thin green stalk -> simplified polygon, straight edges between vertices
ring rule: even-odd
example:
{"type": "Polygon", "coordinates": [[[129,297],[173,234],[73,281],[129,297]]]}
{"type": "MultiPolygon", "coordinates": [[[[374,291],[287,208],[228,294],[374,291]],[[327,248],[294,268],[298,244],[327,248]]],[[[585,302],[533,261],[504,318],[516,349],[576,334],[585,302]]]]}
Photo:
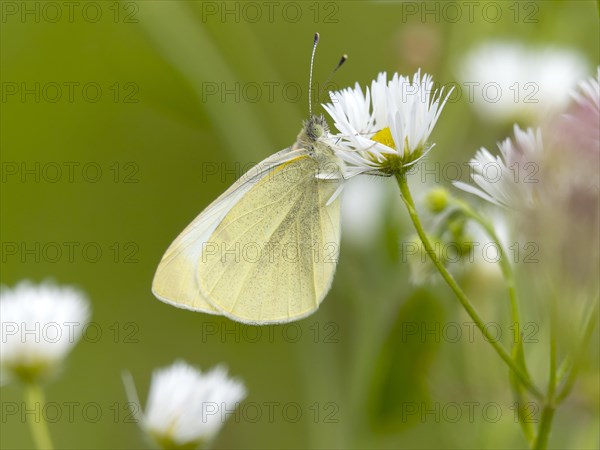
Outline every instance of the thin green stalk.
{"type": "MultiPolygon", "coordinates": [[[[517,362],[528,377],[530,376],[527,367],[525,357],[521,327],[521,323],[518,298],[515,281],[514,270],[498,236],[492,225],[486,220],[475,212],[467,205],[461,207],[466,214],[481,225],[492,240],[502,249],[499,263],[508,291],[508,295],[510,303],[511,317],[514,328],[514,338],[512,342],[511,356],[517,362]]],[[[517,377],[511,373],[510,380],[515,400],[519,409],[518,414],[519,422],[525,436],[529,443],[532,443],[535,437],[535,432],[532,422],[527,420],[528,414],[528,408],[524,391],[517,377]]]]}
{"type": "Polygon", "coordinates": [[[543,393],[537,388],[504,348],[489,332],[468,298],[437,256],[420,222],[408,185],[406,177],[403,173],[396,176],[402,194],[402,198],[406,206],[412,221],[419,236],[425,248],[433,263],[436,267],[461,304],[484,336],[501,358],[519,379],[520,382],[536,397],[540,399],[544,398],[543,393]]]}
{"type": "Polygon", "coordinates": [[[537,438],[533,448],[543,450],[541,449],[546,449],[551,428],[555,412],[555,406],[553,402],[550,402],[545,405],[543,409],[537,438]]]}
{"type": "Polygon", "coordinates": [[[527,369],[524,354],[520,323],[521,323],[518,299],[515,280],[514,272],[509,260],[502,246],[502,244],[495,230],[489,221],[485,219],[474,211],[469,205],[457,199],[453,199],[453,203],[459,207],[466,215],[480,224],[491,239],[502,249],[499,264],[505,281],[507,286],[510,304],[512,321],[515,328],[515,338],[513,344],[513,357],[521,364],[524,371],[529,375],[527,369]]]}
{"type": "Polygon", "coordinates": [[[551,313],[550,322],[551,330],[550,353],[550,378],[548,387],[547,398],[542,414],[537,437],[534,448],[537,449],[545,449],[547,445],[550,432],[556,408],[571,392],[580,369],[582,358],[586,350],[596,325],[598,318],[599,301],[596,301],[589,314],[578,350],[566,379],[560,392],[556,396],[556,390],[558,382],[557,374],[556,351],[556,307],[553,298],[551,306],[551,313]]]}
{"type": "Polygon", "coordinates": [[[517,417],[522,430],[525,437],[530,446],[532,446],[535,438],[535,432],[533,424],[529,419],[530,415],[529,404],[526,400],[525,394],[526,393],[521,384],[514,374],[511,371],[510,376],[510,380],[513,391],[514,399],[517,406],[517,417]]]}
{"type": "Polygon", "coordinates": [[[535,449],[546,449],[556,408],[555,399],[554,400],[557,382],[557,355],[556,332],[556,300],[553,295],[550,301],[550,343],[549,366],[549,379],[545,404],[543,409],[537,436],[534,446],[535,449]]]}
{"type": "Polygon", "coordinates": [[[577,353],[573,360],[572,365],[566,376],[566,379],[560,391],[556,397],[556,403],[559,404],[569,395],[573,387],[580,369],[581,361],[593,334],[598,319],[599,307],[600,302],[597,299],[590,311],[581,341],[578,347],[577,353]]]}
{"type": "MultiPolygon", "coordinates": [[[[529,378],[529,374],[526,363],[520,323],[521,323],[518,299],[515,280],[514,271],[500,240],[492,224],[474,211],[469,205],[457,199],[451,201],[468,217],[480,224],[489,237],[493,241],[502,249],[499,264],[507,287],[511,313],[511,317],[515,332],[511,351],[512,357],[521,367],[529,378]]],[[[535,431],[533,425],[530,421],[526,420],[528,416],[528,406],[526,401],[525,392],[517,377],[511,371],[510,380],[513,391],[514,398],[518,408],[517,416],[523,432],[528,442],[532,444],[535,438],[535,431]]]]}
{"type": "Polygon", "coordinates": [[[39,417],[34,415],[33,419],[27,421],[35,443],[36,448],[50,450],[53,448],[47,424],[43,415],[44,398],[44,394],[42,389],[38,382],[30,382],[26,384],[26,402],[29,411],[39,411],[39,417]]]}
{"type": "Polygon", "coordinates": [[[557,327],[556,320],[557,322],[556,309],[556,300],[554,296],[552,296],[550,304],[550,346],[549,381],[547,393],[547,397],[548,401],[552,401],[555,395],[557,378],[557,346],[556,339],[557,327]]]}

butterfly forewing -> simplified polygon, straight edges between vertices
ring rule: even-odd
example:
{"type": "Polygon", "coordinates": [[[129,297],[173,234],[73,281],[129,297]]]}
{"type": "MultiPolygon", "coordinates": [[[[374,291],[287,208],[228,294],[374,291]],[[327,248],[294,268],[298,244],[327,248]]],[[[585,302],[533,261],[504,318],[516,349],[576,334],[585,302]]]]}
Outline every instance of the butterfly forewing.
{"type": "Polygon", "coordinates": [[[320,170],[318,163],[305,151],[300,155],[270,170],[229,209],[212,234],[204,243],[197,266],[197,283],[202,294],[215,310],[236,320],[256,324],[287,322],[306,316],[316,309],[329,289],[335,270],[339,245],[339,199],[327,204],[338,188],[340,180],[322,180],[317,175],[320,170]]]}
{"type": "Polygon", "coordinates": [[[152,290],[155,296],[165,302],[178,307],[214,314],[220,314],[219,310],[215,309],[200,292],[196,278],[198,262],[202,259],[202,252],[206,242],[214,232],[218,225],[237,202],[264,177],[268,175],[276,167],[297,157],[300,152],[288,148],[276,153],[255,166],[246,173],[199,215],[193,221],[176,239],[166,251],[158,267],[153,281],[152,290]]]}

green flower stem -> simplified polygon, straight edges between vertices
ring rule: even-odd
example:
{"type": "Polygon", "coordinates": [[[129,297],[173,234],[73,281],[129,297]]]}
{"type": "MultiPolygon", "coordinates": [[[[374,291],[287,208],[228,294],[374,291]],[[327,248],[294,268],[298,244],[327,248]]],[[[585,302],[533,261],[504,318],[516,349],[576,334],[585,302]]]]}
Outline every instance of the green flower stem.
{"type": "Polygon", "coordinates": [[[405,174],[397,174],[396,177],[402,194],[402,198],[406,206],[412,221],[419,236],[426,250],[432,261],[465,310],[469,315],[486,339],[492,346],[501,358],[508,366],[518,378],[523,385],[531,394],[540,399],[544,398],[543,394],[532,382],[529,377],[508,353],[501,344],[492,337],[466,295],[438,258],[421,224],[410,192],[405,174]]]}
{"type": "MultiPolygon", "coordinates": [[[[484,230],[493,241],[502,249],[499,264],[505,281],[507,286],[510,305],[512,322],[515,328],[514,338],[512,348],[512,357],[521,367],[527,376],[529,376],[525,358],[520,322],[520,318],[519,305],[513,268],[498,236],[494,228],[490,222],[477,213],[466,203],[458,199],[454,198],[450,201],[462,211],[465,215],[481,225],[484,230]]],[[[510,380],[514,396],[519,409],[518,414],[519,421],[524,434],[529,443],[533,443],[535,436],[533,424],[527,420],[528,409],[523,387],[521,386],[517,377],[511,374],[510,380]]]]}
{"type": "Polygon", "coordinates": [[[26,402],[30,411],[39,411],[39,416],[27,421],[35,443],[36,448],[50,450],[53,448],[47,424],[43,415],[44,397],[43,391],[39,383],[35,381],[33,381],[26,384],[26,402]]]}
{"type": "Polygon", "coordinates": [[[566,379],[562,387],[555,400],[557,404],[561,403],[570,393],[572,389],[580,369],[582,359],[591,339],[598,320],[599,306],[600,303],[597,298],[591,309],[585,325],[583,336],[577,350],[577,355],[574,356],[572,365],[566,376],[566,379]]]}
{"type": "Polygon", "coordinates": [[[536,449],[546,449],[549,436],[555,412],[555,404],[551,401],[546,403],[542,411],[539,430],[537,438],[533,448],[536,449]]]}
{"type": "Polygon", "coordinates": [[[531,448],[535,438],[535,432],[533,424],[528,418],[529,416],[529,406],[525,396],[526,392],[520,382],[512,372],[510,374],[510,380],[513,391],[514,399],[517,405],[517,416],[522,430],[531,448]]]}
{"type": "Polygon", "coordinates": [[[550,301],[550,344],[549,367],[549,379],[546,397],[546,401],[543,409],[537,436],[534,445],[534,449],[544,449],[546,448],[556,407],[555,400],[555,395],[557,383],[557,356],[556,333],[556,300],[553,295],[550,301]]]}
{"type": "Polygon", "coordinates": [[[520,315],[514,272],[509,259],[495,230],[490,222],[477,213],[467,204],[457,199],[451,201],[457,206],[469,217],[481,225],[490,238],[496,243],[501,250],[501,257],[499,260],[500,267],[507,286],[511,309],[511,315],[513,323],[516,329],[513,350],[513,357],[521,364],[524,371],[528,374],[524,357],[523,346],[520,323],[520,315]]]}
{"type": "Polygon", "coordinates": [[[536,449],[546,449],[550,432],[556,408],[569,394],[573,387],[581,365],[581,361],[590,341],[598,319],[598,313],[599,303],[597,300],[591,309],[585,326],[583,335],[574,360],[561,391],[556,396],[556,390],[558,383],[556,365],[556,309],[555,300],[552,298],[550,322],[551,331],[550,350],[550,378],[548,387],[547,398],[543,409],[538,432],[534,447],[536,449]]]}
{"type": "Polygon", "coordinates": [[[550,358],[549,368],[550,372],[547,396],[548,401],[553,401],[555,393],[557,381],[557,348],[556,337],[557,329],[556,324],[557,318],[556,313],[556,300],[553,295],[550,302],[550,358]]]}

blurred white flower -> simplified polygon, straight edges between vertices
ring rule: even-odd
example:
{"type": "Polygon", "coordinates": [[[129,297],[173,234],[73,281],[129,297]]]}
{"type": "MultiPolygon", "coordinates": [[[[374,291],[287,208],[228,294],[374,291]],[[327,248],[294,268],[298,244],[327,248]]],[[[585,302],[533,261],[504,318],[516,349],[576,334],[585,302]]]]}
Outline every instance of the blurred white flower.
{"type": "Polygon", "coordinates": [[[434,90],[431,76],[417,71],[412,79],[396,74],[388,81],[385,73],[380,73],[364,94],[358,83],[354,87],[330,93],[332,103],[323,105],[332,118],[339,133],[333,137],[341,139],[334,148],[347,165],[345,177],[366,173],[392,175],[417,160],[434,146],[427,142],[447,99],[442,99],[443,90],[434,90]]]}
{"type": "Polygon", "coordinates": [[[541,133],[540,129],[534,130],[530,128],[524,131],[514,124],[514,141],[508,138],[497,145],[502,155],[494,157],[487,149],[482,147],[469,162],[471,169],[471,176],[477,187],[459,181],[452,183],[458,188],[478,196],[496,205],[513,207],[526,206],[532,206],[534,200],[539,193],[539,181],[538,174],[543,148],[541,133]]]}
{"type": "MultiPolygon", "coordinates": [[[[402,242],[402,261],[407,263],[409,270],[409,280],[413,285],[418,286],[439,282],[438,272],[418,235],[414,234],[402,242]]],[[[429,236],[430,241],[436,254],[438,259],[443,262],[443,258],[444,244],[439,239],[429,236]]]]}
{"type": "Polygon", "coordinates": [[[29,382],[53,373],[81,336],[82,331],[90,316],[89,303],[84,293],[70,286],[58,286],[48,282],[36,285],[28,281],[21,281],[13,289],[3,286],[0,291],[0,313],[2,332],[2,339],[0,343],[0,366],[2,370],[2,383],[14,378],[29,382]]]}
{"type": "MultiPolygon", "coordinates": [[[[182,361],[177,361],[171,366],[154,371],[145,411],[138,419],[143,428],[161,448],[191,449],[209,443],[217,434],[229,416],[234,412],[238,405],[246,396],[246,391],[242,382],[228,378],[226,368],[219,366],[204,374],[199,370],[182,361]]],[[[130,401],[139,405],[132,379],[128,374],[124,379],[125,385],[130,401]]]]}
{"type": "Polygon", "coordinates": [[[467,53],[459,65],[458,76],[462,83],[465,96],[485,119],[503,122],[510,122],[523,119],[536,123],[563,108],[569,103],[572,90],[587,71],[586,59],[575,50],[555,47],[538,48],[534,47],[528,48],[519,43],[502,41],[491,41],[479,45],[467,53]]]}
{"type": "Polygon", "coordinates": [[[580,82],[578,88],[572,95],[575,101],[563,116],[553,124],[552,130],[555,134],[559,151],[569,148],[569,152],[577,152],[577,159],[582,160],[582,165],[592,165],[597,176],[598,159],[600,152],[600,88],[599,84],[600,72],[599,66],[596,78],[589,78],[580,82]]]}
{"type": "Polygon", "coordinates": [[[395,187],[388,183],[382,183],[380,177],[368,177],[356,177],[346,183],[344,187],[345,194],[342,198],[342,206],[341,210],[342,218],[342,236],[349,241],[357,246],[370,245],[376,237],[380,235],[386,217],[385,209],[388,205],[390,189],[395,187]]]}
{"type": "Polygon", "coordinates": [[[515,258],[515,251],[510,247],[516,243],[511,243],[511,235],[510,226],[505,211],[501,211],[497,209],[486,208],[488,209],[481,214],[489,220],[499,241],[495,242],[482,227],[480,224],[471,220],[467,221],[465,228],[466,235],[470,236],[473,248],[471,256],[469,256],[467,269],[475,271],[480,279],[484,279],[488,281],[494,280],[499,281],[503,278],[499,262],[501,258],[508,258],[509,262],[513,264],[519,262],[518,254],[515,258]]]}
{"type": "Polygon", "coordinates": [[[544,190],[544,201],[539,204],[534,214],[528,211],[529,220],[535,225],[532,232],[538,240],[543,236],[544,253],[548,256],[546,260],[555,264],[554,268],[565,281],[562,285],[566,289],[566,281],[573,281],[572,290],[588,289],[588,295],[592,295],[597,286],[600,259],[598,253],[600,238],[599,228],[600,212],[600,89],[598,79],[600,72],[598,68],[596,77],[581,81],[577,89],[573,94],[574,100],[566,111],[549,124],[544,135],[545,157],[543,178],[546,185],[553,188],[544,190]]]}
{"type": "Polygon", "coordinates": [[[577,90],[573,95],[576,101],[583,107],[593,110],[596,114],[600,114],[600,87],[599,83],[600,75],[600,67],[598,67],[596,78],[589,78],[580,82],[577,90]]]}

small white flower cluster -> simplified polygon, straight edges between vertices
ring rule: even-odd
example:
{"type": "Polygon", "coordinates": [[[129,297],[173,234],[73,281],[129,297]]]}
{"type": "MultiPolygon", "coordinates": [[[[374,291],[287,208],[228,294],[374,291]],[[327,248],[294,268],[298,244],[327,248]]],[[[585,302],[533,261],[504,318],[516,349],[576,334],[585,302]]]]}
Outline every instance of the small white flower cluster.
{"type": "MultiPolygon", "coordinates": [[[[514,139],[507,139],[497,145],[501,154],[494,157],[487,149],[481,148],[469,162],[473,169],[472,178],[477,187],[461,182],[454,182],[455,186],[497,205],[519,209],[533,208],[545,197],[544,182],[551,182],[557,188],[560,181],[555,180],[560,174],[551,177],[543,172],[545,160],[549,159],[543,145],[541,129],[529,129],[524,131],[514,124],[514,139]],[[497,172],[493,177],[483,173],[483,168],[488,168],[493,165],[497,172]],[[527,171],[534,177],[527,176],[527,171]]],[[[572,94],[579,110],[577,116],[566,117],[571,132],[575,129],[579,134],[587,137],[585,145],[594,149],[596,162],[600,148],[599,128],[600,114],[600,91],[598,79],[600,72],[600,68],[597,77],[580,82],[578,91],[572,94]]],[[[571,145],[577,146],[576,139],[572,139],[571,145]]],[[[569,149],[574,151],[579,149],[569,149]]]]}
{"type": "MultiPolygon", "coordinates": [[[[28,281],[22,281],[13,288],[2,286],[0,293],[0,314],[2,333],[0,344],[0,363],[2,384],[17,378],[26,383],[37,383],[56,373],[66,357],[81,337],[82,332],[90,317],[89,301],[83,292],[68,286],[59,286],[49,282],[36,285],[28,281]]],[[[163,448],[195,448],[212,440],[220,429],[231,411],[246,397],[246,391],[242,382],[228,378],[225,367],[219,366],[204,374],[181,360],[169,367],[154,372],[145,412],[139,421],[144,430],[163,448]]],[[[124,379],[128,394],[139,405],[131,377],[124,379]]]]}
{"type": "Polygon", "coordinates": [[[411,78],[396,74],[388,81],[385,73],[380,73],[364,93],[358,83],[354,87],[330,93],[332,103],[323,105],[333,120],[339,134],[334,135],[336,153],[346,164],[344,177],[348,178],[363,173],[369,174],[390,175],[400,172],[426,154],[434,145],[427,142],[439,117],[449,94],[442,98],[443,90],[434,90],[432,76],[418,72],[411,78]]]}
{"type": "MultiPolygon", "coordinates": [[[[514,136],[498,143],[499,155],[481,147],[469,162],[473,184],[457,181],[453,183],[457,188],[476,195],[494,205],[516,210],[531,211],[541,204],[555,205],[569,183],[590,184],[590,178],[597,178],[597,163],[600,150],[600,89],[597,77],[579,83],[578,91],[570,95],[575,101],[568,113],[563,115],[557,126],[544,128],[544,141],[542,137],[542,128],[522,128],[514,124],[514,136]],[[577,172],[592,175],[582,180],[573,181],[573,171],[565,168],[564,157],[558,159],[556,153],[565,154],[565,149],[586,153],[591,158],[570,158],[582,160],[579,165],[590,166],[577,172]],[[559,147],[551,135],[563,134],[559,147]],[[559,171],[551,166],[559,161],[559,171]]],[[[429,141],[431,134],[450,93],[444,94],[442,90],[434,90],[431,76],[418,72],[411,78],[394,74],[390,80],[383,72],[364,90],[357,84],[353,87],[330,93],[331,103],[322,105],[332,118],[338,133],[331,136],[334,151],[345,164],[345,179],[361,174],[382,175],[401,175],[435,145],[429,141]]],[[[568,96],[569,88],[563,85],[562,93],[544,103],[544,114],[566,104],[563,93],[568,96]]],[[[559,70],[541,84],[545,91],[565,74],[559,70]]],[[[556,53],[548,54],[556,59],[551,65],[562,59],[567,60],[569,55],[556,53]]],[[[511,52],[507,49],[496,49],[501,53],[511,52]]]]}

